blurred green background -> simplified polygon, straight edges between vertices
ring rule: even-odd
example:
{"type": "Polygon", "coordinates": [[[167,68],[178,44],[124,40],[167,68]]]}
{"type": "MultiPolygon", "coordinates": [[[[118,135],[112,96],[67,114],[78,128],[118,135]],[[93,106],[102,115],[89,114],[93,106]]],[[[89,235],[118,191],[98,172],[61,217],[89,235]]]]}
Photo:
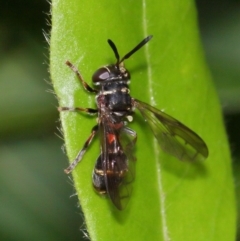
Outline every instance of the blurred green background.
{"type": "MultiPolygon", "coordinates": [[[[56,135],[62,135],[56,127],[60,127],[58,113],[56,109],[57,101],[53,94],[48,92],[52,89],[48,69],[48,51],[49,47],[43,35],[43,29],[46,33],[50,33],[50,26],[46,23],[51,21],[48,15],[51,6],[44,0],[6,0],[1,2],[0,13],[0,171],[0,240],[8,241],[13,240],[80,240],[85,235],[80,231],[84,228],[82,216],[74,190],[71,179],[64,174],[63,170],[67,165],[67,157],[61,149],[64,141],[56,135]]],[[[233,157],[234,178],[237,196],[240,204],[240,114],[240,1],[234,0],[198,0],[197,4],[199,15],[200,30],[207,60],[214,79],[221,102],[233,157]]]]}

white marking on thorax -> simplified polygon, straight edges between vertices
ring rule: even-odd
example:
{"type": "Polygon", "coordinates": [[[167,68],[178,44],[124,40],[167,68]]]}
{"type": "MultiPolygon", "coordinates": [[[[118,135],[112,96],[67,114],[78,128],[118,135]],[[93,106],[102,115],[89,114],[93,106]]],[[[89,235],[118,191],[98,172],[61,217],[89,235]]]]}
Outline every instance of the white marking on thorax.
{"type": "MultiPolygon", "coordinates": [[[[117,93],[117,90],[115,89],[112,90],[102,91],[99,93],[103,95],[108,95],[117,93]]],[[[122,93],[126,93],[129,94],[130,92],[131,91],[127,88],[125,87],[120,90],[122,93]]]]}

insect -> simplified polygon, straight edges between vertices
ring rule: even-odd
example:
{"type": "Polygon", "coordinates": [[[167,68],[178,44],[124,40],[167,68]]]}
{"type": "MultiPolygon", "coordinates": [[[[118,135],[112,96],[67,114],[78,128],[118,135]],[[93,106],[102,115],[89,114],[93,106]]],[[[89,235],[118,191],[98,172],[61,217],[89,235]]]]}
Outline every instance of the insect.
{"type": "Polygon", "coordinates": [[[130,81],[130,73],[124,66],[124,61],[131,56],[152,39],[151,35],[144,39],[134,48],[120,59],[118,51],[114,43],[110,40],[107,41],[114,53],[117,60],[115,64],[107,65],[98,69],[92,76],[92,80],[96,88],[92,88],[85,82],[77,68],[73,64],[68,61],[66,63],[76,74],[85,90],[96,95],[97,109],[77,107],[59,107],[58,111],[70,111],[85,112],[91,115],[98,114],[97,124],[93,127],[90,135],[76,157],[67,169],[65,169],[65,173],[69,174],[81,160],[88,147],[97,133],[100,135],[101,152],[97,160],[93,171],[92,178],[94,188],[99,194],[108,195],[110,199],[117,209],[122,210],[126,205],[129,199],[131,192],[131,184],[134,178],[134,170],[135,158],[133,154],[133,149],[137,139],[137,133],[133,130],[127,127],[127,122],[131,121],[134,110],[138,109],[144,118],[148,123],[162,150],[174,156],[180,160],[193,161],[197,159],[204,159],[208,157],[208,148],[204,141],[194,132],[177,120],[163,112],[137,99],[131,97],[128,86],[130,81]]]}

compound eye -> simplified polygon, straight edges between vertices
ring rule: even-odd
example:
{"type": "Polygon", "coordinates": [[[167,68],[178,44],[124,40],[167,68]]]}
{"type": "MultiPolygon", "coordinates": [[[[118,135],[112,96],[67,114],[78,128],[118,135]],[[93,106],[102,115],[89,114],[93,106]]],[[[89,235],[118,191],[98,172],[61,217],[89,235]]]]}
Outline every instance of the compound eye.
{"type": "Polygon", "coordinates": [[[93,83],[96,83],[101,82],[105,80],[109,79],[110,75],[107,69],[105,68],[100,68],[93,74],[92,79],[93,83]]]}

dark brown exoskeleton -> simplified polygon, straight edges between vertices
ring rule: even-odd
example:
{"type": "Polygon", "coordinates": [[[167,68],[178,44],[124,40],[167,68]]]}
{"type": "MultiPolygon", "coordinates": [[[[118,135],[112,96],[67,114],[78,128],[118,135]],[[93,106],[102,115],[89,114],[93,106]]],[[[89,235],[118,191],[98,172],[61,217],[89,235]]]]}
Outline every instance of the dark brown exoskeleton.
{"type": "Polygon", "coordinates": [[[131,97],[128,87],[130,80],[130,73],[124,66],[123,61],[128,58],[148,42],[153,36],[148,36],[121,59],[120,58],[115,44],[110,40],[107,40],[114,53],[117,60],[116,64],[107,65],[98,69],[93,75],[92,79],[93,83],[97,88],[95,89],[89,86],[83,79],[80,73],[75,66],[68,61],[66,63],[77,75],[85,90],[96,94],[97,109],[74,107],[75,108],[65,107],[59,107],[58,111],[82,111],[91,114],[98,114],[98,121],[97,125],[93,127],[91,134],[80,151],[75,159],[65,171],[68,175],[81,160],[87,148],[98,131],[100,137],[101,149],[101,153],[96,162],[93,174],[93,185],[96,191],[101,194],[107,194],[115,206],[121,211],[126,205],[131,193],[131,183],[134,178],[134,166],[135,158],[133,154],[133,150],[137,137],[137,133],[126,126],[127,121],[131,121],[133,112],[136,107],[139,110],[144,118],[149,124],[159,144],[164,151],[182,160],[192,161],[198,159],[205,159],[208,155],[208,149],[204,141],[194,132],[180,122],[161,111],[145,103],[131,97]]]}

